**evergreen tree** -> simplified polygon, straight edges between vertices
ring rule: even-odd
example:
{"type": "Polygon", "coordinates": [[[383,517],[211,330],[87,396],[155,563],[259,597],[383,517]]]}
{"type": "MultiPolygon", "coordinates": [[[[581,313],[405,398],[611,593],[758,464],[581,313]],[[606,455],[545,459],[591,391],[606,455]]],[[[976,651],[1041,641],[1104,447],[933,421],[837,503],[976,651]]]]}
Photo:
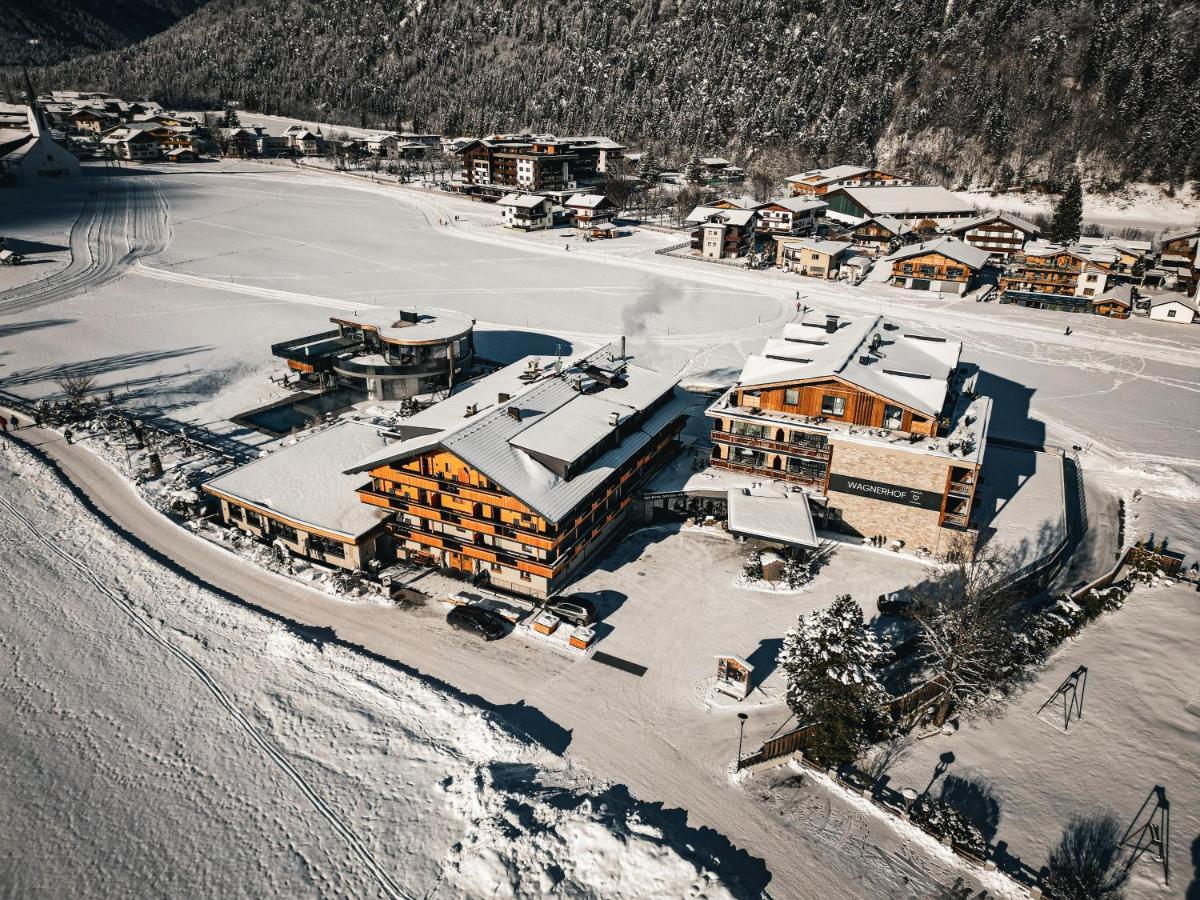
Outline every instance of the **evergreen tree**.
{"type": "Polygon", "coordinates": [[[1082,189],[1078,173],[1072,173],[1064,192],[1055,208],[1048,235],[1050,240],[1057,243],[1068,243],[1078,240],[1081,234],[1082,224],[1083,202],[1082,189]]]}
{"type": "Polygon", "coordinates": [[[694,154],[689,160],[685,168],[685,173],[686,180],[690,183],[696,184],[704,181],[704,173],[698,155],[694,154]]]}
{"type": "Polygon", "coordinates": [[[640,159],[637,173],[637,177],[643,182],[647,184],[656,183],[659,172],[658,167],[653,155],[650,151],[645,151],[640,159]]]}
{"type": "Polygon", "coordinates": [[[221,127],[228,128],[235,128],[240,127],[240,120],[236,109],[231,103],[225,106],[221,127]]]}
{"type": "Polygon", "coordinates": [[[856,760],[870,743],[883,737],[891,730],[884,706],[889,696],[878,681],[875,668],[882,652],[872,632],[865,627],[861,609],[850,595],[840,595],[829,607],[800,618],[796,626],[786,634],[778,662],[785,675],[787,703],[801,724],[816,723],[817,731],[804,750],[826,764],[839,764],[856,760]]]}
{"type": "Polygon", "coordinates": [[[764,575],[762,552],[758,547],[753,547],[748,554],[745,561],[743,569],[743,573],[746,578],[752,580],[761,580],[764,575]]]}

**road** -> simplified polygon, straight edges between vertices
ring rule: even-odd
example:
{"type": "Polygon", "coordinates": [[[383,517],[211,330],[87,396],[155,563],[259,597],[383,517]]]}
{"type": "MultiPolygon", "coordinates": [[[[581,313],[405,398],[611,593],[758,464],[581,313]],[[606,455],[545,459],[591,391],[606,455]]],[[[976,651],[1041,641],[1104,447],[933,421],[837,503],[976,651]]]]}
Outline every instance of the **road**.
{"type": "MultiPolygon", "coordinates": [[[[921,896],[925,889],[951,883],[944,865],[926,859],[932,874],[920,879],[922,853],[887,824],[858,814],[855,840],[829,841],[827,819],[850,821],[854,811],[836,794],[809,800],[805,813],[778,808],[778,800],[755,779],[746,790],[730,784],[726,769],[737,749],[734,714],[683,708],[663,702],[631,675],[586,660],[560,656],[516,639],[465,647],[461,636],[445,628],[439,604],[413,611],[347,603],[257,567],[175,525],[149,506],[126,480],[82,444],[69,445],[55,432],[26,426],[13,436],[44,456],[120,535],[185,575],[231,599],[315,629],[332,629],[338,638],[474,698],[519,730],[559,752],[566,750],[593,774],[626,785],[636,796],[685,811],[690,826],[711,828],[745,853],[748,870],[762,869],[764,886],[773,898],[810,897],[815,883],[824,897],[921,896]],[[872,862],[861,855],[868,836],[872,862]],[[814,828],[827,837],[808,840],[814,828]],[[823,826],[812,817],[823,808],[823,826]]],[[[748,746],[761,739],[774,723],[762,718],[746,732],[748,746]]]]}

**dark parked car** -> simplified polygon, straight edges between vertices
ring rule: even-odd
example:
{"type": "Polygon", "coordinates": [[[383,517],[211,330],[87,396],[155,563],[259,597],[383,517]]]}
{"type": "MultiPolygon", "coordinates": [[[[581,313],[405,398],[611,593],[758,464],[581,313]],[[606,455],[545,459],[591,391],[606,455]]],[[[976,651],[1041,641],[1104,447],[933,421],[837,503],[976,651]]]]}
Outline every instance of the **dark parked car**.
{"type": "Polygon", "coordinates": [[[911,618],[915,610],[916,604],[915,599],[908,590],[904,589],[879,596],[877,604],[878,611],[881,615],[911,618]]]}
{"type": "Polygon", "coordinates": [[[595,622],[597,618],[595,604],[590,600],[577,594],[549,600],[545,605],[545,610],[551,612],[559,618],[574,625],[589,625],[595,622]]]}
{"type": "Polygon", "coordinates": [[[447,615],[447,621],[451,627],[457,630],[470,631],[480,635],[485,641],[492,641],[503,637],[507,631],[505,619],[492,611],[479,607],[462,605],[453,607],[447,615]]]}

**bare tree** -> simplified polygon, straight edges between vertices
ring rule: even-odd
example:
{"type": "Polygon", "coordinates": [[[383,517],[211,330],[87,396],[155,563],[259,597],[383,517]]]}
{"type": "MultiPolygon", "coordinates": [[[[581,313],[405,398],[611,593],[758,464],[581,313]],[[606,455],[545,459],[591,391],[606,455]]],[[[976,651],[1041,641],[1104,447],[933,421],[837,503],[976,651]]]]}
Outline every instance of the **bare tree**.
{"type": "Polygon", "coordinates": [[[1016,566],[1012,556],[989,545],[976,551],[971,539],[964,534],[950,549],[945,566],[930,570],[926,582],[915,590],[914,617],[921,628],[921,637],[932,674],[945,687],[934,718],[937,723],[943,722],[952,704],[961,709],[977,707],[1014,674],[1015,659],[1012,636],[1008,624],[1014,613],[1018,596],[1008,586],[1016,566]]]}
{"type": "Polygon", "coordinates": [[[95,376],[91,374],[71,372],[64,372],[54,380],[67,399],[75,403],[80,403],[93,388],[95,383],[95,376]]]}
{"type": "Polygon", "coordinates": [[[1119,825],[1112,817],[1102,816],[1085,819],[1075,819],[1064,830],[1057,846],[1051,852],[1047,862],[1048,872],[1044,879],[1046,892],[1058,900],[1120,900],[1124,895],[1123,887],[1129,876],[1128,868],[1120,865],[1119,836],[1119,825]]]}
{"type": "Polygon", "coordinates": [[[778,185],[780,180],[774,172],[757,168],[750,173],[751,192],[754,199],[759,202],[764,202],[772,198],[777,192],[778,185]]]}
{"type": "Polygon", "coordinates": [[[608,162],[601,185],[601,193],[614,203],[618,215],[623,211],[638,188],[638,183],[630,176],[630,167],[627,160],[621,159],[615,159],[608,162]]]}

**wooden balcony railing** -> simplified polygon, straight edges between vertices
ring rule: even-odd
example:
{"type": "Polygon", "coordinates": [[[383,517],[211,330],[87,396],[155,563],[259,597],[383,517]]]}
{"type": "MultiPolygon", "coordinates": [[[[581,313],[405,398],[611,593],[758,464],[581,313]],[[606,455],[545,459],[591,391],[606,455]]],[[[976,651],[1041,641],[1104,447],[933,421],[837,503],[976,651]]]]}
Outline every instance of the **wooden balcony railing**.
{"type": "Polygon", "coordinates": [[[714,430],[711,435],[713,439],[720,442],[756,448],[818,460],[827,461],[831,455],[831,447],[827,444],[819,444],[815,442],[802,442],[780,441],[743,435],[725,431],[714,430]]]}
{"type": "Polygon", "coordinates": [[[710,462],[714,467],[736,472],[757,475],[766,479],[781,480],[787,483],[792,483],[824,489],[824,478],[800,473],[771,469],[764,466],[756,466],[737,463],[721,459],[714,459],[710,462]]]}

